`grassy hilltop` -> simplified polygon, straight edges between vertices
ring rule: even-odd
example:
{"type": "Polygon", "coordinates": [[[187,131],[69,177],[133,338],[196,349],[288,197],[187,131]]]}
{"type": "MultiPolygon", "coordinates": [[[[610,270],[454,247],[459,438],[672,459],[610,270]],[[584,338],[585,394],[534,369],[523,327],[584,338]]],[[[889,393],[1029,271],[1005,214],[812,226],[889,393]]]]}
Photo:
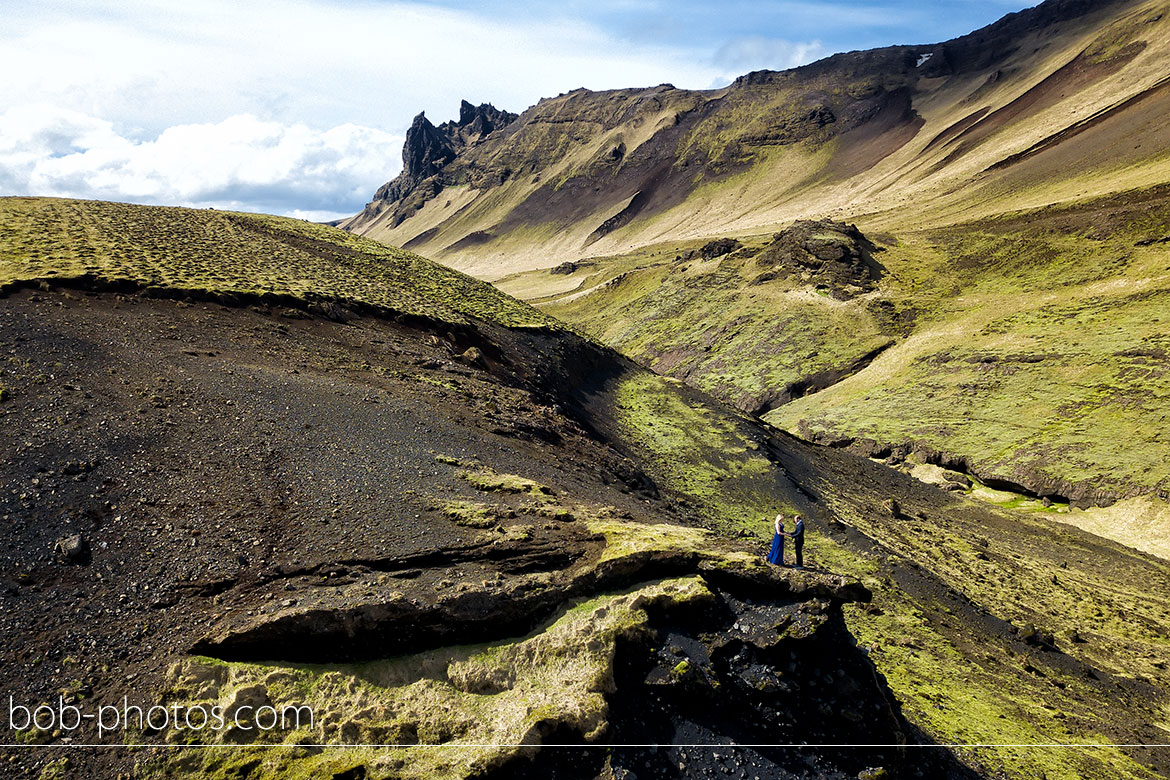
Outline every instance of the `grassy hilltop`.
{"type": "Polygon", "coordinates": [[[73,200],[17,197],[0,199],[0,289],[43,281],[64,283],[76,280],[166,292],[277,301],[285,298],[309,303],[324,302],[366,310],[460,322],[470,316],[505,325],[554,326],[552,319],[455,271],[430,263],[415,255],[313,223],[274,216],[73,200]]]}

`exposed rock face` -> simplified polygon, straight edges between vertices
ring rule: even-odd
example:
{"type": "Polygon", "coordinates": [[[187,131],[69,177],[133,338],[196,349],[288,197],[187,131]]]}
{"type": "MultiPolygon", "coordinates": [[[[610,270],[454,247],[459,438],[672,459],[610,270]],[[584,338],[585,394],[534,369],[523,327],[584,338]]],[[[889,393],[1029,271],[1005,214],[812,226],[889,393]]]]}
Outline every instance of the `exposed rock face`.
{"type": "Polygon", "coordinates": [[[885,269],[872,257],[876,247],[853,225],[827,220],[798,220],[792,226],[774,235],[772,243],[758,256],[757,263],[767,271],[755,281],[764,282],[782,275],[799,275],[802,280],[837,299],[844,300],[874,289],[885,269]]]}
{"type": "Polygon", "coordinates": [[[394,218],[399,222],[409,216],[423,203],[442,189],[442,184],[436,177],[464,148],[478,143],[494,131],[508,124],[517,118],[516,114],[500,110],[487,103],[475,106],[465,100],[461,103],[459,120],[445,122],[436,127],[421,112],[416,116],[407,132],[403,149],[403,169],[399,176],[379,188],[365,211],[372,216],[382,211],[378,204],[402,202],[402,207],[394,218]]]}
{"type": "Polygon", "coordinates": [[[77,564],[85,562],[89,551],[88,545],[84,537],[78,533],[58,538],[53,547],[55,559],[60,563],[77,564]]]}
{"type": "Polygon", "coordinates": [[[436,173],[454,157],[455,151],[448,137],[432,125],[426,118],[424,113],[420,113],[415,118],[407,134],[403,152],[403,179],[420,181],[436,173]]]}
{"type": "Polygon", "coordinates": [[[454,147],[458,149],[474,144],[494,131],[506,126],[516,119],[518,115],[497,109],[488,102],[475,106],[463,99],[460,108],[459,120],[444,122],[437,128],[439,132],[449,139],[454,147]]]}
{"type": "Polygon", "coordinates": [[[730,238],[724,238],[712,241],[702,247],[699,251],[701,256],[705,259],[710,259],[727,254],[741,247],[741,243],[738,240],[730,238]]]}

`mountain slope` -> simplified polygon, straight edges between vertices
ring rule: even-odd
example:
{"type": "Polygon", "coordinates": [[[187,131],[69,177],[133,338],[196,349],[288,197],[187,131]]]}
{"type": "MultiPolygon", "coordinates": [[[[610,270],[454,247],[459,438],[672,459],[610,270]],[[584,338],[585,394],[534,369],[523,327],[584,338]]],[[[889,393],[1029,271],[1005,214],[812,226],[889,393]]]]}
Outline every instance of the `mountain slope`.
{"type": "MultiPolygon", "coordinates": [[[[233,730],[209,736],[218,749],[71,753],[72,770],[102,777],[128,770],[145,777],[329,777],[598,776],[631,770],[668,778],[736,770],[767,776],[850,777],[881,765],[892,776],[1164,777],[1168,759],[1156,749],[1107,747],[1075,752],[1013,747],[787,751],[728,747],[726,760],[682,749],[536,752],[514,746],[547,742],[935,742],[989,745],[1163,742],[1168,566],[1161,561],[1073,529],[989,507],[845,452],[810,446],[722,406],[695,389],[656,375],[491,288],[411,255],[292,219],[70,201],[2,199],[0,340],[6,348],[2,487],[5,687],[21,701],[111,702],[124,696],[187,706],[312,705],[324,718],[313,726],[259,735],[233,730]],[[771,570],[759,563],[767,516],[781,510],[809,517],[809,571],[771,570]],[[400,744],[397,749],[339,749],[356,742],[400,744]],[[279,743],[322,743],[322,749],[278,748],[279,743]],[[412,743],[464,743],[430,750],[412,743]],[[53,543],[79,533],[79,546],[53,543]]],[[[66,771],[55,752],[18,751],[7,765],[24,777],[66,771]]],[[[201,742],[192,731],[137,729],[105,736],[116,741],[201,742]]],[[[66,732],[22,732],[21,740],[61,744],[66,732]]]]}
{"type": "Polygon", "coordinates": [[[922,474],[924,465],[960,469],[978,481],[971,492],[1028,506],[1152,553],[1170,556],[1170,473],[1161,455],[1169,406],[1161,309],[1168,285],[1170,141],[1164,120],[1170,93],[1163,64],[1170,53],[1170,14],[1163,2],[1047,2],[948,43],[841,54],[793,71],[749,74],[722,91],[690,92],[667,88],[605,93],[574,92],[541,103],[457,154],[429,180],[438,194],[392,226],[384,216],[399,207],[377,200],[347,227],[390,242],[406,241],[448,264],[474,272],[641,361],[801,437],[891,459],[892,465],[922,474]],[[490,183],[506,157],[507,182],[490,183]],[[868,265],[863,277],[849,278],[856,260],[868,265]]]}
{"type": "MultiPolygon", "coordinates": [[[[1163,64],[1170,48],[1170,18],[1160,2],[1053,0],[948,43],[840,54],[792,71],[750,73],[724,89],[700,92],[663,87],[595,93],[580,90],[540,102],[509,124],[479,138],[404,196],[386,198],[387,188],[344,227],[430,256],[488,279],[581,257],[622,252],[657,241],[770,230],[800,216],[869,216],[874,223],[933,225],[1162,182],[1168,174],[1163,114],[1167,97],[1163,64]]],[[[407,169],[392,190],[418,177],[407,169]]]]}

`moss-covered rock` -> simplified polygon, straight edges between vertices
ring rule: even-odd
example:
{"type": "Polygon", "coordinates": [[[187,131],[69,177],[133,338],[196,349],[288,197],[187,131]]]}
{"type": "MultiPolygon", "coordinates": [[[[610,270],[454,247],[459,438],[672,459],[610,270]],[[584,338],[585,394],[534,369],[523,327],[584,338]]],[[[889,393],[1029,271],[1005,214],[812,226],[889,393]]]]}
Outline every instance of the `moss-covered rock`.
{"type": "Polygon", "coordinates": [[[316,777],[364,765],[367,778],[462,778],[486,771],[540,744],[545,734],[574,734],[587,741],[598,740],[607,730],[607,695],[614,691],[613,666],[616,643],[645,629],[648,608],[697,606],[713,596],[699,578],[691,577],[644,584],[628,592],[599,595],[570,605],[562,613],[526,637],[497,643],[447,648],[365,664],[319,666],[229,663],[198,657],[174,665],[163,699],[187,707],[220,708],[232,718],[243,704],[289,713],[288,727],[255,733],[247,748],[230,748],[236,732],[170,730],[165,737],[174,744],[223,744],[221,750],[169,751],[163,760],[144,762],[147,778],[197,771],[206,778],[231,777],[246,761],[253,777],[316,777]],[[303,721],[311,710],[311,723],[297,725],[290,719],[298,714],[303,721]],[[318,745],[311,749],[287,749],[284,745],[318,745]]]}

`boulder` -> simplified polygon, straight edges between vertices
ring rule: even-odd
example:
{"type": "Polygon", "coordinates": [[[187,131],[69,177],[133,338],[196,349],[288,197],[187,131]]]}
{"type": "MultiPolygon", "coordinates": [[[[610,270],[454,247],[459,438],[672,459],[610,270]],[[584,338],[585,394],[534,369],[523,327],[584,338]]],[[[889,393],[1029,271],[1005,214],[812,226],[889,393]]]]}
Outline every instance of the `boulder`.
{"type": "Polygon", "coordinates": [[[698,251],[703,259],[712,259],[727,254],[740,248],[742,245],[738,240],[731,238],[720,238],[707,243],[698,251]]]}
{"type": "Polygon", "coordinates": [[[58,538],[53,545],[54,558],[60,563],[65,564],[80,564],[85,562],[89,553],[89,547],[86,539],[80,534],[73,534],[58,538]]]}

